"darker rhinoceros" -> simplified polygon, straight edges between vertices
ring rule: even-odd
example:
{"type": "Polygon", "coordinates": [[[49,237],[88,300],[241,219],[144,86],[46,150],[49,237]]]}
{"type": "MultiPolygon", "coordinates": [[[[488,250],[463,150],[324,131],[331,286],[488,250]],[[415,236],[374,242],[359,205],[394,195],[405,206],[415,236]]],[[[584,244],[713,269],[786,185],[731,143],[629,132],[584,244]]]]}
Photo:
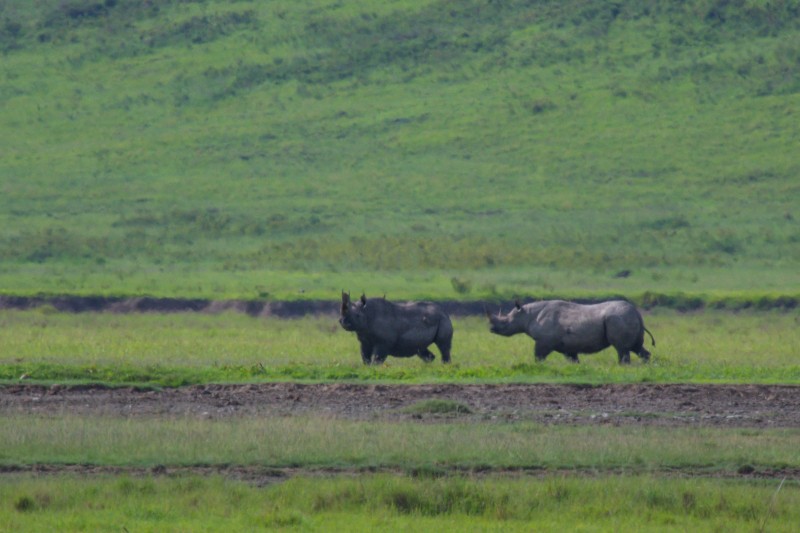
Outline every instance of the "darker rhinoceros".
{"type": "Polygon", "coordinates": [[[508,337],[519,333],[526,333],[535,340],[535,356],[538,361],[544,360],[553,350],[562,353],[568,360],[577,363],[579,353],[596,353],[610,346],[617,349],[619,364],[630,364],[630,351],[636,353],[645,362],[649,360],[650,354],[644,347],[644,332],[649,333],[653,347],[655,341],[650,331],[645,328],[642,317],[634,305],[626,301],[609,301],[591,305],[585,305],[558,300],[548,300],[521,305],[517,301],[514,309],[506,315],[493,316],[487,313],[491,325],[490,332],[508,337]]]}
{"type": "Polygon", "coordinates": [[[361,354],[364,364],[382,364],[387,356],[405,357],[418,356],[426,362],[432,361],[436,357],[427,347],[435,343],[440,352],[443,363],[449,363],[453,332],[453,328],[450,318],[438,305],[430,302],[412,302],[397,304],[388,301],[384,298],[366,298],[364,294],[354,304],[350,299],[349,294],[343,292],[339,322],[345,330],[355,332],[361,345],[361,354]]]}

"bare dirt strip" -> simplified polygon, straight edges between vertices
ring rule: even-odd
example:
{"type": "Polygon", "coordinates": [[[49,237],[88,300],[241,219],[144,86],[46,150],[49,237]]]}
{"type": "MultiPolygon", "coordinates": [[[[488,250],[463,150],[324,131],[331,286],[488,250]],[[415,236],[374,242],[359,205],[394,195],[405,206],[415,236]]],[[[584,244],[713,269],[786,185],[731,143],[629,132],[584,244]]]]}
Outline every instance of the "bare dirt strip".
{"type": "Polygon", "coordinates": [[[8,385],[0,387],[0,416],[19,414],[59,415],[69,414],[133,417],[197,416],[215,419],[240,416],[326,416],[360,420],[418,420],[422,422],[456,417],[462,422],[529,420],[545,424],[594,424],[702,427],[800,428],[800,386],[774,385],[614,384],[596,385],[530,384],[447,384],[401,385],[262,383],[258,384],[214,384],[161,389],[114,388],[98,385],[8,385]],[[456,401],[469,411],[455,415],[409,413],[407,407],[432,399],[456,401]]]}
{"type": "MultiPolygon", "coordinates": [[[[531,421],[544,424],[685,427],[752,428],[800,428],[800,386],[762,385],[613,384],[609,385],[508,384],[466,384],[393,385],[265,383],[226,385],[214,384],[162,389],[113,388],[99,385],[47,386],[25,384],[0,386],[0,416],[24,415],[59,416],[63,414],[149,418],[190,417],[221,419],[236,417],[319,416],[357,420],[478,423],[531,421]],[[468,409],[455,414],[427,414],[407,409],[427,400],[450,400],[468,409]]],[[[538,467],[502,469],[447,467],[402,471],[392,468],[275,468],[253,465],[122,467],[87,465],[0,465],[0,476],[69,474],[88,475],[219,475],[261,486],[279,482],[293,476],[346,475],[380,472],[428,476],[454,474],[520,476],[553,475],[553,470],[538,467]]],[[[742,465],[731,470],[694,468],[647,470],[649,475],[759,478],[800,480],[800,468],[790,466],[774,469],[742,465]]],[[[570,469],[556,474],[588,476],[642,473],[632,469],[570,469]]]]}

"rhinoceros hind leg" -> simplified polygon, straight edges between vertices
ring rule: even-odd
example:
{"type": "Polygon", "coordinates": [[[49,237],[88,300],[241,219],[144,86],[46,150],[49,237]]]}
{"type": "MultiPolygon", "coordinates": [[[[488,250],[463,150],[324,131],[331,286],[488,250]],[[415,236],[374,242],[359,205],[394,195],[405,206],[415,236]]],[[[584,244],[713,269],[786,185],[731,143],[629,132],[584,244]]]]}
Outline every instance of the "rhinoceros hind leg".
{"type": "Polygon", "coordinates": [[[649,351],[642,347],[642,348],[637,351],[636,350],[637,355],[641,358],[643,362],[649,362],[651,353],[649,351]]]}
{"type": "Polygon", "coordinates": [[[421,348],[417,354],[424,362],[428,363],[432,362],[435,358],[435,356],[433,352],[432,352],[427,348],[421,348]]]}
{"type": "Polygon", "coordinates": [[[580,362],[579,359],[578,355],[574,353],[565,353],[564,355],[567,360],[572,363],[578,364],[580,362]]]}
{"type": "MultiPolygon", "coordinates": [[[[435,343],[441,353],[442,363],[449,363],[451,358],[451,353],[450,355],[452,340],[451,338],[445,338],[436,341],[435,343]]],[[[431,361],[433,358],[433,354],[431,354],[431,361]]]]}
{"type": "Polygon", "coordinates": [[[618,361],[620,365],[623,365],[630,364],[630,353],[628,350],[624,350],[618,349],[618,361]]]}

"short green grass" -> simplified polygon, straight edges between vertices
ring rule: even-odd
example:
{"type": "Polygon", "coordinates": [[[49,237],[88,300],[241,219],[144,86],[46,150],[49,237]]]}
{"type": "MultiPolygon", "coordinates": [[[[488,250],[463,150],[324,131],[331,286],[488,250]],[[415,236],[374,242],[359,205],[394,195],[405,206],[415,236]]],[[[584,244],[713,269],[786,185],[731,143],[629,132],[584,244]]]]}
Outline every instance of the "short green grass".
{"type": "Polygon", "coordinates": [[[17,475],[0,478],[0,528],[10,531],[155,531],[282,530],[415,531],[448,530],[471,531],[654,531],[677,530],[706,531],[793,531],[800,518],[800,491],[795,483],[785,483],[778,492],[779,482],[772,479],[755,481],[665,478],[647,476],[582,478],[569,476],[511,479],[492,477],[449,477],[434,479],[376,475],[348,478],[300,477],[277,485],[261,488],[217,477],[100,477],[88,479],[69,475],[49,477],[17,475]]]}
{"type": "Polygon", "coordinates": [[[508,469],[549,469],[553,470],[655,472],[686,469],[714,474],[734,474],[742,467],[759,471],[800,467],[796,446],[800,432],[796,429],[747,429],[631,426],[622,428],[600,425],[548,426],[527,422],[459,421],[458,417],[422,424],[416,421],[355,421],[322,416],[296,417],[242,417],[215,419],[214,411],[195,417],[146,417],[76,416],[65,412],[53,417],[8,414],[0,420],[0,465],[95,465],[130,466],[255,465],[280,468],[301,467],[312,469],[339,468],[360,470],[372,468],[409,470],[427,467],[503,470],[508,469]]]}
{"type": "Polygon", "coordinates": [[[366,367],[361,363],[357,338],[339,327],[334,315],[295,319],[255,318],[235,313],[209,314],[186,313],[166,314],[62,314],[45,307],[34,311],[0,311],[0,378],[7,383],[23,380],[50,382],[86,382],[176,385],[195,383],[279,380],[337,380],[415,382],[468,381],[637,382],[800,383],[800,364],[796,350],[800,337],[796,312],[740,312],[707,311],[694,313],[659,311],[645,314],[645,322],[656,338],[652,362],[646,366],[634,357],[632,366],[619,367],[613,349],[581,357],[581,365],[572,365],[556,352],[541,364],[533,360],[533,341],[525,335],[507,338],[490,334],[484,317],[456,317],[452,365],[442,365],[438,359],[428,365],[418,358],[389,358],[382,367],[366,367]]]}

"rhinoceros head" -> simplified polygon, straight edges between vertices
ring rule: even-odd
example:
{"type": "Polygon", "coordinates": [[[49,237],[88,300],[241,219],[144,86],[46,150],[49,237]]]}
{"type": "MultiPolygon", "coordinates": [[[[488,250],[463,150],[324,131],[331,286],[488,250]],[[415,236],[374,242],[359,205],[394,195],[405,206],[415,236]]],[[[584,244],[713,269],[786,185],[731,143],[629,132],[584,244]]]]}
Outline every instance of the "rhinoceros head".
{"type": "Polygon", "coordinates": [[[524,331],[526,322],[525,311],[522,307],[519,301],[515,301],[515,307],[507,314],[503,316],[502,311],[495,315],[491,315],[487,309],[486,314],[490,322],[490,332],[504,336],[510,336],[524,331]]]}
{"type": "Polygon", "coordinates": [[[363,293],[359,300],[354,303],[351,301],[349,293],[342,292],[342,301],[339,322],[342,327],[347,331],[357,331],[366,329],[367,325],[364,311],[367,303],[367,299],[363,293]]]}

